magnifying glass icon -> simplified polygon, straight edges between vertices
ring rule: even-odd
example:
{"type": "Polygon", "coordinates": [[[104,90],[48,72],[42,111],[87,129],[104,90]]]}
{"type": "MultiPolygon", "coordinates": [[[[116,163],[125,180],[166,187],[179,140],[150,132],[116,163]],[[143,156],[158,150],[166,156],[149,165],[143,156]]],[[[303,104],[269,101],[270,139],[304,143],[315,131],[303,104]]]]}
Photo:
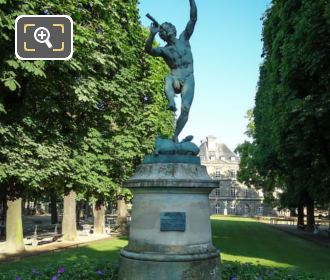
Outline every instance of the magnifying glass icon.
{"type": "Polygon", "coordinates": [[[39,43],[44,43],[46,44],[48,48],[52,48],[52,45],[50,41],[49,42],[50,34],[50,33],[48,29],[44,27],[38,27],[34,32],[34,39],[39,43]]]}

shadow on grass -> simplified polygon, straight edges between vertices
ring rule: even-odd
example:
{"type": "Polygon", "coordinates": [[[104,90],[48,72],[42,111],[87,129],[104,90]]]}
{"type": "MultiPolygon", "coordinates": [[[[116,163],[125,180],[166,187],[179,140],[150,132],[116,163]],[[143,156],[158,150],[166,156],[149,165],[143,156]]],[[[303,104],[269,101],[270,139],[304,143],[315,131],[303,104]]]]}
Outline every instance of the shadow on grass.
{"type": "Polygon", "coordinates": [[[321,274],[330,278],[330,270],[329,266],[330,260],[330,250],[317,245],[313,243],[274,229],[267,225],[249,219],[230,217],[213,217],[212,222],[213,244],[221,250],[221,256],[223,261],[237,261],[245,263],[250,263],[264,265],[274,267],[287,267],[296,268],[304,271],[321,274]]]}
{"type": "Polygon", "coordinates": [[[51,252],[43,253],[39,255],[35,256],[29,256],[21,258],[19,261],[7,263],[0,263],[0,272],[7,272],[13,270],[24,270],[29,269],[31,270],[41,266],[54,265],[58,264],[59,266],[70,267],[71,264],[81,261],[85,263],[88,261],[103,260],[101,261],[109,260],[109,262],[117,262],[119,257],[119,253],[122,248],[127,245],[127,237],[121,237],[117,238],[109,239],[97,241],[84,245],[80,247],[76,248],[59,249],[51,252]]]}

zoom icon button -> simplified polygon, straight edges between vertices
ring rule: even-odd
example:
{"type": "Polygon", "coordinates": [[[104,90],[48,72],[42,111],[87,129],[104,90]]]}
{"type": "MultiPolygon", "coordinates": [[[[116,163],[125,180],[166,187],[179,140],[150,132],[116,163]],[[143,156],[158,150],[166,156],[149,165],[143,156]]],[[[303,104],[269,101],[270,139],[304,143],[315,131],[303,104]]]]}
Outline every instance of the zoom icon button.
{"type": "Polygon", "coordinates": [[[52,48],[52,45],[49,40],[50,36],[50,33],[48,29],[44,27],[40,27],[35,30],[34,35],[35,40],[40,43],[46,43],[46,44],[48,48],[52,48]],[[44,38],[45,36],[45,40],[44,38]]]}
{"type": "Polygon", "coordinates": [[[73,49],[73,22],[70,16],[62,15],[38,15],[30,16],[24,15],[16,18],[15,25],[15,53],[17,58],[23,60],[67,60],[72,57],[73,49]]]}

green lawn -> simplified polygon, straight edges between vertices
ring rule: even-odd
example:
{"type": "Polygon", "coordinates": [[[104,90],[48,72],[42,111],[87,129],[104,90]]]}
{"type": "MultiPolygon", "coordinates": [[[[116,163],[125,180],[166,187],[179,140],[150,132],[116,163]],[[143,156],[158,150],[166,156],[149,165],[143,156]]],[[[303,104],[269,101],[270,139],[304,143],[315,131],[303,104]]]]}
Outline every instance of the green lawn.
{"type": "MultiPolygon", "coordinates": [[[[220,249],[222,261],[234,261],[247,262],[266,266],[279,267],[291,267],[322,275],[326,279],[330,279],[330,249],[321,247],[315,244],[279,231],[268,226],[255,221],[251,219],[230,217],[213,216],[212,224],[213,232],[213,244],[220,249]]],[[[125,239],[114,239],[110,240],[95,242],[83,247],[77,248],[55,253],[51,253],[40,256],[27,258],[19,262],[7,264],[0,264],[0,271],[17,270],[28,268],[33,268],[59,262],[67,266],[82,259],[90,260],[97,259],[116,261],[118,257],[119,250],[128,243],[125,239]]]]}
{"type": "Polygon", "coordinates": [[[43,266],[47,266],[48,264],[59,263],[64,266],[70,266],[70,263],[77,262],[80,260],[94,260],[96,259],[114,261],[115,263],[118,259],[120,249],[127,244],[127,240],[120,238],[113,238],[113,239],[98,241],[91,243],[88,245],[77,248],[64,250],[59,252],[51,253],[47,253],[40,256],[33,257],[29,257],[18,262],[0,264],[0,272],[5,272],[9,270],[18,270],[28,268],[35,268],[43,266]]]}
{"type": "Polygon", "coordinates": [[[254,220],[246,218],[216,216],[212,216],[213,244],[221,250],[221,257],[223,261],[235,261],[246,262],[275,267],[288,267],[295,268],[312,273],[321,275],[327,279],[330,279],[330,249],[327,247],[322,247],[313,243],[277,230],[265,224],[260,223],[254,220]]]}

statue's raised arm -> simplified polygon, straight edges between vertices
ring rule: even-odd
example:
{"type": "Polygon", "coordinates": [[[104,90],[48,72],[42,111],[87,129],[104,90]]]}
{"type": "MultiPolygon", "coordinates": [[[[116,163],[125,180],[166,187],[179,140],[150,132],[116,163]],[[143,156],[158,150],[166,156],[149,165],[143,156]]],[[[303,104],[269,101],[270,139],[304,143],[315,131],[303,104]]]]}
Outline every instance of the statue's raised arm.
{"type": "Polygon", "coordinates": [[[193,33],[197,19],[197,7],[195,1],[196,0],[189,0],[190,2],[190,19],[185,29],[180,36],[180,39],[183,38],[186,40],[189,40],[193,33]]]}
{"type": "Polygon", "coordinates": [[[146,42],[145,47],[145,51],[151,55],[156,56],[161,56],[162,53],[161,48],[153,48],[152,45],[156,35],[159,31],[160,29],[160,25],[153,17],[148,14],[147,13],[147,17],[153,21],[150,27],[150,34],[146,42]]]}

